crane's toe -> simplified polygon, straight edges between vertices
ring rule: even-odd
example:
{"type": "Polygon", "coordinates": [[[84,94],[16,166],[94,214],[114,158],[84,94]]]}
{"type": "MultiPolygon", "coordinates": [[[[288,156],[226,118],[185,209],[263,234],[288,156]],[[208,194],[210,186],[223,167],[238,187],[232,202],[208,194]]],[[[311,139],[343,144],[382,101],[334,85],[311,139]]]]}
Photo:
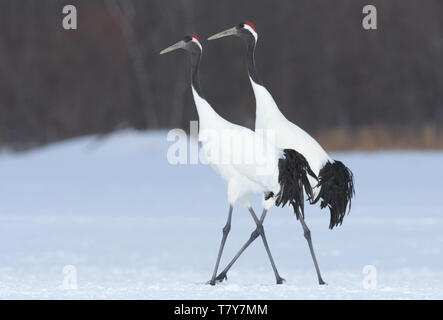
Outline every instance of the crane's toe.
{"type": "Polygon", "coordinates": [[[216,277],[216,281],[220,283],[223,282],[223,281],[228,279],[226,273],[221,273],[216,277]]]}
{"type": "Polygon", "coordinates": [[[208,284],[212,286],[214,286],[218,283],[220,283],[227,279],[226,273],[220,273],[216,278],[212,280],[212,279],[206,282],[206,284],[208,284]]]}
{"type": "Polygon", "coordinates": [[[213,286],[217,283],[216,282],[215,280],[210,280],[205,283],[208,284],[212,286],[213,286]]]}
{"type": "Polygon", "coordinates": [[[279,277],[276,279],[276,283],[279,284],[283,284],[287,281],[283,278],[279,277]]]}

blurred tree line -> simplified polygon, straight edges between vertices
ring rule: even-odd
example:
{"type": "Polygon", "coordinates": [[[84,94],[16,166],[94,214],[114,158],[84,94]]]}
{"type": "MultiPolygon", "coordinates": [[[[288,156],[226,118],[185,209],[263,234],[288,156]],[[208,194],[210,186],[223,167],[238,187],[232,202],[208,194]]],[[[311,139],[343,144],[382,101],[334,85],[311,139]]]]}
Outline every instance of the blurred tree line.
{"type": "Polygon", "coordinates": [[[255,114],[255,102],[247,76],[244,58],[244,45],[239,39],[231,38],[215,41],[204,41],[209,36],[247,19],[255,23],[259,36],[256,58],[259,73],[286,116],[316,136],[331,149],[355,148],[369,149],[385,147],[443,148],[443,0],[372,0],[378,11],[378,30],[367,31],[362,28],[362,8],[369,2],[357,0],[277,0],[271,1],[145,0],[40,0],[0,0],[0,147],[24,149],[85,134],[108,133],[120,128],[130,127],[146,129],[181,127],[188,130],[189,120],[198,119],[189,87],[189,66],[182,53],[159,56],[159,51],[190,33],[198,34],[203,43],[204,53],[201,70],[202,86],[208,99],[222,116],[229,120],[253,128],[255,114]],[[69,3],[77,7],[78,30],[62,29],[62,8],[69,3]]]}

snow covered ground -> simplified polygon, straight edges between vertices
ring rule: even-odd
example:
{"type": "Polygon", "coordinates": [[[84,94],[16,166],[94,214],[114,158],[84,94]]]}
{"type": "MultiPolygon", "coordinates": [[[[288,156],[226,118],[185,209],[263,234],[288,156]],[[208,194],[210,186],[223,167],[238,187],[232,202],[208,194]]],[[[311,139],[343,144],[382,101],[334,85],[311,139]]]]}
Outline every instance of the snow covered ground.
{"type": "MultiPolygon", "coordinates": [[[[306,210],[307,222],[310,227],[323,276],[328,286],[319,286],[306,242],[301,227],[289,209],[272,208],[264,224],[270,246],[280,273],[287,281],[284,285],[275,285],[272,271],[260,238],[248,249],[228,275],[228,281],[214,287],[205,284],[211,275],[228,209],[224,185],[207,165],[170,165],[166,159],[166,151],[171,142],[166,142],[166,132],[149,133],[123,130],[100,141],[93,137],[80,138],[20,154],[0,153],[0,298],[45,298],[202,299],[383,299],[443,299],[443,152],[405,152],[345,153],[333,154],[353,170],[356,181],[356,196],[351,213],[340,228],[328,230],[329,213],[311,205],[306,210]],[[75,266],[78,289],[65,289],[63,268],[68,265],[75,266]],[[375,266],[377,274],[377,288],[365,288],[363,268],[367,265],[375,266]]],[[[245,207],[236,207],[233,214],[233,223],[221,264],[222,268],[249,236],[255,225],[245,207]]],[[[256,211],[260,211],[257,198],[256,211]]]]}

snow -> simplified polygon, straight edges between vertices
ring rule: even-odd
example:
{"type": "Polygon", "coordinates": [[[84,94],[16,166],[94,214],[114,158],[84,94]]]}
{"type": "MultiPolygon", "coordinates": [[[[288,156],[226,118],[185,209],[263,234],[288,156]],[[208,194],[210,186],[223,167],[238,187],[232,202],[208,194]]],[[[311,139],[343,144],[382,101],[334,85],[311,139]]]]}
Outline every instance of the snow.
{"type": "MultiPolygon", "coordinates": [[[[25,299],[344,299],[443,299],[443,226],[442,207],[443,152],[395,151],[335,153],[333,157],[342,160],[353,170],[356,181],[356,198],[342,226],[328,231],[329,214],[315,206],[306,206],[306,221],[310,227],[322,274],[328,286],[318,286],[314,268],[300,224],[288,208],[272,208],[265,222],[265,230],[279,273],[288,281],[283,285],[275,285],[273,273],[260,238],[255,241],[228,273],[228,280],[214,287],[204,284],[211,276],[228,210],[225,186],[208,165],[172,165],[167,162],[166,152],[171,143],[166,140],[166,132],[141,132],[126,130],[101,139],[92,136],[70,140],[23,153],[0,152],[0,298],[25,299]],[[67,264],[76,267],[77,289],[67,289],[63,286],[65,275],[62,270],[67,264]],[[363,268],[368,265],[375,266],[377,274],[376,288],[365,288],[363,268]]],[[[232,227],[221,263],[222,268],[249,237],[254,224],[247,210],[239,206],[234,208],[232,227]]],[[[257,214],[261,213],[258,195],[254,205],[257,214]]]]}

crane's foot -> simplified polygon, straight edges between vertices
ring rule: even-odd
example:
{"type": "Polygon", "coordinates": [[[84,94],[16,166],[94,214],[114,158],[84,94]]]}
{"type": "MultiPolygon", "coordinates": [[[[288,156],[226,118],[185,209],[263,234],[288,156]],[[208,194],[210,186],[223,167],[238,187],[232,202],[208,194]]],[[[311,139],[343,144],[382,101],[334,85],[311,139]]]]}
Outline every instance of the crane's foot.
{"type": "Polygon", "coordinates": [[[323,281],[324,280],[320,278],[319,281],[319,285],[329,285],[327,283],[323,281]]]}
{"type": "Polygon", "coordinates": [[[219,273],[219,277],[218,275],[213,281],[212,279],[206,282],[206,284],[208,284],[214,286],[218,283],[220,283],[224,281],[225,280],[227,280],[227,277],[225,273],[221,273],[220,275],[219,273]]]}
{"type": "Polygon", "coordinates": [[[205,283],[208,284],[212,286],[214,286],[216,284],[215,280],[210,280],[205,283]]]}
{"type": "Polygon", "coordinates": [[[280,277],[279,275],[276,280],[276,284],[283,284],[287,281],[285,279],[280,277]]]}
{"type": "Polygon", "coordinates": [[[223,282],[223,281],[228,279],[227,276],[227,274],[222,272],[223,273],[221,273],[216,277],[216,281],[219,283],[223,282]]]}
{"type": "Polygon", "coordinates": [[[216,280],[218,279],[212,279],[206,282],[207,286],[208,285],[214,286],[218,283],[220,282],[216,280]]]}

